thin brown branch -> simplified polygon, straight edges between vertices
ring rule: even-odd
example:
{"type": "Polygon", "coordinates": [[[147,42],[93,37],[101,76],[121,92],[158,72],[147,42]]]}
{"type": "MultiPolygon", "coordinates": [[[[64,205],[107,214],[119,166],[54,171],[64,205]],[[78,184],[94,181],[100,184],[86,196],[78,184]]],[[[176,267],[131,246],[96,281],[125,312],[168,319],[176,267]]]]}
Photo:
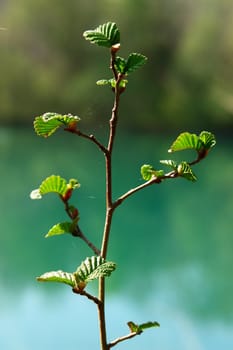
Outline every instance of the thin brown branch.
{"type": "Polygon", "coordinates": [[[119,343],[132,338],[138,335],[140,335],[140,333],[136,332],[133,332],[129,333],[129,334],[118,338],[108,344],[109,350],[112,346],[113,347],[119,343]]]}
{"type": "Polygon", "coordinates": [[[198,153],[198,157],[193,161],[188,163],[190,166],[194,165],[198,163],[203,159],[205,158],[208,152],[205,150],[204,152],[200,153],[198,153]]]}
{"type": "Polygon", "coordinates": [[[99,280],[99,300],[102,302],[98,304],[98,312],[99,324],[100,338],[101,350],[109,350],[109,348],[107,344],[107,333],[106,329],[105,310],[105,281],[104,277],[100,277],[99,280]]]}
{"type": "Polygon", "coordinates": [[[96,255],[100,255],[100,250],[90,241],[88,239],[82,232],[79,226],[77,225],[73,233],[73,236],[78,237],[84,241],[92,250],[96,255]]]}
{"type": "Polygon", "coordinates": [[[89,140],[98,146],[99,149],[105,154],[107,151],[106,147],[100,142],[99,142],[93,134],[90,135],[82,132],[80,130],[76,129],[65,128],[64,130],[77,135],[81,137],[85,138],[89,140]]]}
{"type": "Polygon", "coordinates": [[[115,138],[116,131],[118,119],[118,114],[120,98],[121,93],[120,90],[120,83],[123,78],[120,74],[119,74],[116,81],[115,92],[114,105],[113,105],[111,118],[109,122],[110,124],[110,130],[108,146],[108,150],[111,154],[112,152],[113,146],[115,138]]]}
{"type": "MultiPolygon", "coordinates": [[[[74,227],[72,234],[74,237],[78,237],[84,241],[91,249],[96,255],[100,255],[100,250],[84,235],[80,228],[78,224],[74,227]]],[[[70,207],[68,201],[64,200],[66,201],[63,200],[63,202],[65,206],[65,210],[68,216],[73,220],[75,219],[71,216],[70,207]]]]}
{"type": "Polygon", "coordinates": [[[123,201],[137,192],[143,189],[156,183],[158,184],[161,183],[162,179],[161,177],[152,177],[151,179],[144,183],[128,191],[121,196],[113,203],[113,207],[114,209],[120,205],[123,201]]]}
{"type": "Polygon", "coordinates": [[[77,288],[74,287],[73,290],[74,293],[87,297],[88,299],[93,301],[93,302],[99,306],[101,303],[99,299],[85,291],[86,290],[81,290],[77,288]]]}
{"type": "Polygon", "coordinates": [[[110,69],[112,70],[115,80],[117,80],[118,76],[117,70],[116,70],[115,66],[116,52],[119,51],[114,49],[114,48],[111,48],[111,54],[110,65],[110,69]]]}
{"type": "MultiPolygon", "coordinates": [[[[103,234],[101,250],[101,256],[105,259],[107,255],[107,251],[112,220],[113,211],[112,208],[112,152],[115,138],[118,119],[118,113],[120,97],[120,93],[119,86],[121,79],[116,70],[115,65],[115,60],[116,52],[113,50],[111,50],[111,58],[110,67],[113,73],[114,77],[116,81],[114,103],[113,105],[111,118],[109,122],[109,137],[107,150],[104,152],[105,156],[105,165],[106,187],[106,210],[104,230],[103,234]]],[[[107,343],[106,320],[105,319],[105,280],[102,276],[99,280],[99,299],[101,302],[98,306],[98,312],[100,335],[101,350],[109,350],[109,347],[107,343]]]]}

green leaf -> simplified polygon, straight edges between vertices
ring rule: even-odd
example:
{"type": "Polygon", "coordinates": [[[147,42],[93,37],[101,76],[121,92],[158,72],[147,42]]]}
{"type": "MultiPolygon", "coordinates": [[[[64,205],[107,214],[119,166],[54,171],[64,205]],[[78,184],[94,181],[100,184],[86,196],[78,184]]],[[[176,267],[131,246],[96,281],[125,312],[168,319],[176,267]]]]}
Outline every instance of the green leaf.
{"type": "Polygon", "coordinates": [[[44,195],[51,192],[59,193],[57,194],[63,195],[66,193],[67,187],[67,183],[65,179],[60,177],[59,175],[52,175],[48,177],[41,183],[41,184],[39,188],[40,194],[43,195],[44,195]]]}
{"type": "Polygon", "coordinates": [[[70,114],[66,115],[63,115],[55,113],[51,113],[49,112],[35,118],[34,123],[34,128],[36,133],[40,136],[47,137],[53,134],[60,126],[64,126],[68,128],[74,128],[76,125],[80,120],[79,116],[74,116],[70,114]]]}
{"type": "Polygon", "coordinates": [[[176,170],[177,168],[177,163],[175,161],[171,160],[160,160],[160,163],[171,167],[172,169],[176,170]]]}
{"type": "Polygon", "coordinates": [[[197,179],[190,166],[187,162],[183,161],[184,162],[181,162],[178,166],[177,170],[179,175],[190,181],[194,181],[193,182],[197,180],[197,179]]]}
{"type": "Polygon", "coordinates": [[[168,152],[172,152],[190,149],[193,149],[198,151],[201,147],[202,146],[202,142],[199,137],[195,134],[192,134],[188,132],[183,132],[185,133],[181,133],[173,143],[168,151],[168,152]]]}
{"type": "Polygon", "coordinates": [[[118,73],[124,74],[128,74],[136,70],[145,64],[147,60],[147,57],[141,54],[137,53],[131,53],[126,61],[124,58],[117,56],[115,60],[115,67],[118,73]]]}
{"type": "MultiPolygon", "coordinates": [[[[115,89],[116,85],[116,80],[114,79],[103,79],[99,80],[95,83],[99,86],[103,86],[110,85],[111,88],[114,89],[115,89]]],[[[120,86],[121,88],[125,88],[127,83],[128,83],[128,80],[124,79],[123,78],[120,82],[120,86]]]]}
{"type": "Polygon", "coordinates": [[[152,171],[153,173],[153,167],[151,165],[145,164],[141,167],[141,172],[142,178],[146,181],[150,180],[153,174],[152,171]]]}
{"type": "Polygon", "coordinates": [[[146,329],[154,327],[160,327],[160,324],[157,322],[156,321],[154,322],[149,321],[149,322],[138,325],[131,321],[130,320],[127,324],[129,327],[131,332],[134,333],[140,334],[141,333],[146,329]]]}
{"type": "Polygon", "coordinates": [[[47,282],[58,282],[70,285],[71,287],[75,287],[76,285],[76,281],[74,275],[75,274],[64,272],[61,270],[57,270],[59,271],[54,271],[48,272],[44,274],[37,278],[38,281],[47,282]]]}
{"type": "Polygon", "coordinates": [[[102,79],[100,80],[99,80],[95,83],[99,86],[110,85],[112,85],[112,81],[114,80],[115,81],[114,79],[102,79]]]}
{"type": "Polygon", "coordinates": [[[99,26],[95,29],[93,30],[89,30],[85,31],[83,35],[85,39],[90,41],[90,42],[98,45],[101,46],[110,48],[112,46],[120,43],[120,32],[115,23],[111,22],[109,22],[99,26]]]}
{"type": "Polygon", "coordinates": [[[130,73],[136,70],[145,64],[147,60],[147,57],[141,54],[137,53],[131,53],[128,58],[125,66],[124,73],[125,74],[130,73]]]}
{"type": "Polygon", "coordinates": [[[164,171],[162,170],[155,170],[151,165],[145,164],[141,167],[141,172],[142,178],[146,181],[150,181],[153,176],[158,178],[163,176],[164,175],[164,171]]]}
{"type": "Polygon", "coordinates": [[[146,329],[152,328],[155,327],[160,327],[160,324],[157,322],[156,321],[154,322],[149,321],[149,322],[144,323],[139,325],[139,329],[142,331],[146,329]]]}
{"type": "Polygon", "coordinates": [[[49,237],[57,235],[61,235],[67,233],[72,233],[73,231],[73,223],[67,222],[63,222],[55,225],[49,230],[45,237],[49,237]]]}
{"type": "Polygon", "coordinates": [[[41,183],[41,184],[39,188],[32,191],[30,195],[31,199],[41,199],[43,195],[53,192],[58,194],[64,197],[65,198],[74,189],[80,187],[80,185],[76,179],[70,179],[68,184],[67,181],[63,178],[62,178],[58,175],[52,175],[48,177],[41,183]]]}
{"type": "Polygon", "coordinates": [[[87,283],[92,280],[94,279],[98,279],[100,277],[105,277],[110,276],[111,273],[115,270],[116,266],[116,264],[112,262],[106,262],[102,257],[98,256],[93,256],[85,259],[80,266],[79,266],[74,274],[78,285],[80,281],[87,283]]]}
{"type": "Polygon", "coordinates": [[[125,70],[127,63],[125,59],[121,57],[117,56],[115,60],[115,67],[118,73],[120,73],[124,74],[125,72],[125,70]]]}
{"type": "Polygon", "coordinates": [[[207,131],[202,131],[199,136],[199,137],[202,142],[205,149],[209,149],[215,146],[216,144],[216,142],[215,135],[207,131]]]}

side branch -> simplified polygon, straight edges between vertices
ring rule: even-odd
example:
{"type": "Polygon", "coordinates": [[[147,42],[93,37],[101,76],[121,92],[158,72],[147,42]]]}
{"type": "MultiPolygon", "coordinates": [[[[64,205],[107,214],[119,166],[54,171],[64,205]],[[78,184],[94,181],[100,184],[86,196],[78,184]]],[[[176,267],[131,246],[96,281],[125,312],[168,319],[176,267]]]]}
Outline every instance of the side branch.
{"type": "Polygon", "coordinates": [[[77,129],[67,128],[64,129],[64,130],[77,135],[81,137],[85,138],[89,140],[98,146],[99,149],[105,154],[107,153],[107,149],[106,148],[102,143],[97,140],[95,136],[91,134],[92,135],[86,134],[77,129]]]}
{"type": "MultiPolygon", "coordinates": [[[[158,184],[162,182],[163,180],[168,179],[176,178],[182,176],[175,170],[172,171],[159,177],[154,176],[149,180],[142,184],[130,190],[118,198],[113,204],[112,208],[114,209],[120,205],[123,201],[135,193],[151,185],[156,183],[158,184]]],[[[203,156],[199,156],[197,159],[187,164],[191,165],[194,165],[198,163],[204,158],[203,156]]]]}
{"type": "Polygon", "coordinates": [[[136,332],[133,332],[129,333],[129,334],[118,338],[108,344],[108,348],[110,349],[110,348],[115,346],[116,345],[121,342],[132,338],[136,336],[142,334],[137,332],[136,332]]]}
{"type": "Polygon", "coordinates": [[[93,301],[95,304],[100,305],[101,303],[101,301],[99,299],[92,295],[88,293],[84,290],[80,290],[76,288],[73,288],[73,292],[80,295],[87,297],[88,299],[93,301]]]}
{"type": "Polygon", "coordinates": [[[72,234],[73,236],[78,237],[84,241],[89,247],[97,256],[100,255],[100,250],[90,241],[88,239],[82,232],[78,225],[77,225],[73,233],[72,234]]]}
{"type": "MultiPolygon", "coordinates": [[[[157,183],[157,184],[161,183],[162,179],[165,178],[165,174],[162,178],[160,177],[155,177],[155,176],[151,178],[151,179],[144,183],[132,189],[125,193],[121,196],[113,203],[113,207],[114,209],[120,205],[123,201],[137,192],[147,187],[152,185],[153,184],[157,183]]],[[[170,175],[169,177],[171,177],[170,175]]]]}
{"type": "MultiPolygon", "coordinates": [[[[78,237],[83,240],[96,255],[100,255],[100,250],[90,241],[89,240],[83,233],[80,228],[78,224],[76,224],[72,232],[72,234],[74,237],[78,237]]],[[[68,201],[63,201],[65,206],[65,210],[68,216],[73,220],[74,220],[70,211],[70,209],[68,201]]]]}

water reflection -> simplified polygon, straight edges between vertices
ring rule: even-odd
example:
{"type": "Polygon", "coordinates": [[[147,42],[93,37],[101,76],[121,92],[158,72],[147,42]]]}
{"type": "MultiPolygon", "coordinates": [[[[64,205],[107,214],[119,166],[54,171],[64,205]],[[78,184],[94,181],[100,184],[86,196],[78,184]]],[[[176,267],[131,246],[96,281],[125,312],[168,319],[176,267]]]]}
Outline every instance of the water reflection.
{"type": "MultiPolygon", "coordinates": [[[[109,336],[114,338],[127,332],[126,322],[131,319],[140,322],[152,319],[159,321],[162,325],[161,329],[151,330],[127,343],[119,345],[119,349],[159,348],[163,350],[178,349],[200,350],[226,348],[233,348],[232,322],[233,308],[233,283],[231,269],[233,261],[232,249],[233,241],[231,222],[233,204],[232,179],[233,164],[229,162],[230,156],[229,147],[220,143],[206,163],[197,167],[196,173],[201,179],[195,184],[179,180],[175,183],[168,182],[138,194],[124,203],[117,213],[113,223],[113,233],[110,243],[110,258],[118,263],[118,268],[108,283],[110,293],[108,306],[109,336]],[[224,179],[219,180],[219,169],[223,169],[224,179]]],[[[29,198],[30,191],[38,186],[43,178],[52,174],[60,174],[66,178],[77,177],[82,185],[75,195],[81,214],[81,228],[99,246],[99,235],[102,230],[104,201],[103,192],[104,181],[102,174],[103,159],[93,146],[84,141],[64,135],[45,140],[35,137],[31,130],[1,130],[0,153],[2,165],[0,210],[1,208],[0,265],[1,286],[0,348],[5,350],[70,349],[97,349],[96,316],[95,307],[87,301],[70,293],[69,287],[38,284],[34,277],[48,270],[61,269],[71,271],[90,253],[83,243],[68,236],[46,239],[42,237],[52,225],[66,218],[62,206],[53,195],[41,201],[32,202],[29,198]]],[[[166,151],[171,140],[161,140],[155,148],[153,138],[146,135],[124,135],[118,140],[119,148],[115,155],[114,177],[115,181],[114,191],[117,196],[140,182],[139,170],[141,165],[167,156],[166,151]]]]}
{"type": "MultiPolygon", "coordinates": [[[[79,298],[68,292],[57,293],[55,298],[42,293],[35,289],[26,289],[20,298],[8,298],[7,307],[2,308],[0,317],[1,327],[0,348],[7,350],[27,350],[54,349],[63,350],[69,348],[70,350],[83,349],[98,349],[97,319],[94,305],[83,299],[79,298]]],[[[164,350],[176,349],[203,350],[211,349],[217,350],[223,346],[227,349],[232,349],[232,326],[217,320],[205,322],[193,318],[181,305],[177,305],[173,297],[165,285],[163,290],[158,291],[142,302],[132,302],[128,296],[122,293],[117,297],[110,297],[108,307],[107,317],[109,318],[109,338],[114,339],[120,335],[127,334],[128,330],[126,325],[127,321],[132,319],[142,323],[146,319],[159,319],[161,324],[160,329],[149,330],[140,336],[119,345],[118,349],[139,350],[143,348],[150,349],[158,348],[164,350]]],[[[179,289],[174,288],[174,293],[179,293],[179,289]]]]}

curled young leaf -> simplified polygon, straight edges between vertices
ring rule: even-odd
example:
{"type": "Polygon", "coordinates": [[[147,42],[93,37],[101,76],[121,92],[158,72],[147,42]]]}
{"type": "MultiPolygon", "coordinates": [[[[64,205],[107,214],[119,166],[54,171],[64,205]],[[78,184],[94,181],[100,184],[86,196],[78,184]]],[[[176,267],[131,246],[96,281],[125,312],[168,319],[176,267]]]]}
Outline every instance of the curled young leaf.
{"type": "Polygon", "coordinates": [[[138,325],[131,321],[130,320],[127,324],[129,327],[131,332],[134,333],[140,334],[146,329],[156,327],[160,327],[160,325],[159,323],[155,321],[156,322],[151,322],[151,321],[141,324],[138,325]]]}
{"type": "Polygon", "coordinates": [[[177,163],[175,161],[171,160],[160,160],[160,163],[171,167],[174,171],[175,170],[177,169],[177,163]]]}
{"type": "Polygon", "coordinates": [[[111,273],[115,270],[116,266],[116,264],[112,262],[106,262],[102,257],[98,256],[93,256],[85,259],[80,266],[79,266],[74,274],[76,279],[77,284],[81,281],[87,283],[92,280],[94,279],[98,279],[100,277],[105,277],[110,276],[111,273]]]}
{"type": "Polygon", "coordinates": [[[164,175],[164,171],[162,170],[155,170],[151,165],[145,164],[141,167],[141,173],[142,177],[145,181],[149,181],[152,177],[156,177],[158,178],[163,176],[164,175]]]}
{"type": "Polygon", "coordinates": [[[125,74],[125,70],[126,66],[127,63],[125,59],[119,56],[117,56],[115,60],[115,67],[118,73],[120,73],[125,74]]]}
{"type": "Polygon", "coordinates": [[[196,181],[197,179],[196,175],[194,174],[191,167],[187,162],[183,161],[178,166],[177,170],[179,175],[190,181],[196,181]]]}
{"type": "Polygon", "coordinates": [[[153,167],[151,165],[145,164],[141,167],[141,172],[142,178],[146,181],[150,180],[153,174],[152,171],[153,173],[153,167]]]}
{"type": "Polygon", "coordinates": [[[111,86],[113,81],[115,80],[113,79],[103,79],[99,80],[95,83],[99,86],[111,85],[109,86],[111,86]]]}
{"type": "Polygon", "coordinates": [[[202,131],[199,136],[199,137],[202,142],[205,149],[209,149],[215,146],[216,144],[216,140],[215,135],[207,131],[202,131]]]}

